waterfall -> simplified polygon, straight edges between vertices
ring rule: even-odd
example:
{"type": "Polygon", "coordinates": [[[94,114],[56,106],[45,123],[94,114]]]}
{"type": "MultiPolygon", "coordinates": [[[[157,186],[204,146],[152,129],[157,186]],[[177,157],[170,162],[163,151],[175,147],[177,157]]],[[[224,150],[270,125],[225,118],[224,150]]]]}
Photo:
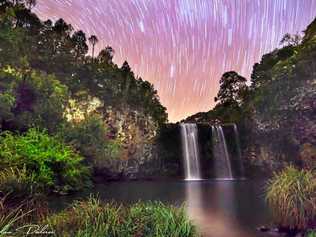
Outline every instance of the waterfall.
{"type": "Polygon", "coordinates": [[[240,157],[242,157],[241,153],[240,142],[238,129],[236,124],[233,124],[235,138],[237,150],[237,155],[238,161],[240,172],[241,177],[244,177],[244,167],[242,162],[242,158],[240,157]]]}
{"type": "Polygon", "coordinates": [[[216,177],[219,178],[226,178],[233,179],[232,168],[230,157],[227,148],[226,140],[224,134],[222,126],[216,125],[217,126],[212,126],[212,135],[213,149],[213,153],[215,164],[216,177]]]}
{"type": "Polygon", "coordinates": [[[201,179],[200,170],[199,157],[198,138],[197,134],[198,134],[197,124],[187,123],[182,123],[181,126],[182,148],[184,160],[185,168],[185,179],[188,180],[197,180],[201,179]]]}

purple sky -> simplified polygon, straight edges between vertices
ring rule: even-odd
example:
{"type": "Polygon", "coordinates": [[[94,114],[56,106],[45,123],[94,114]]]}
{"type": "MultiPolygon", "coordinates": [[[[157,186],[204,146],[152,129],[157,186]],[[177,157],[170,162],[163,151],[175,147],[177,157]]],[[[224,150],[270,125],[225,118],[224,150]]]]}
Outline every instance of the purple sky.
{"type": "Polygon", "coordinates": [[[316,16],[316,0],[39,0],[34,11],[44,20],[48,18],[55,20],[62,17],[76,29],[82,29],[88,36],[94,34],[99,38],[98,51],[108,45],[112,46],[116,52],[114,60],[120,66],[124,60],[128,61],[135,74],[153,83],[159,94],[162,104],[167,107],[170,121],[176,121],[196,112],[208,110],[214,106],[214,97],[218,91],[220,75],[229,70],[235,70],[245,77],[249,78],[254,63],[259,61],[262,55],[278,47],[282,36],[286,33],[300,33],[316,16]]]}

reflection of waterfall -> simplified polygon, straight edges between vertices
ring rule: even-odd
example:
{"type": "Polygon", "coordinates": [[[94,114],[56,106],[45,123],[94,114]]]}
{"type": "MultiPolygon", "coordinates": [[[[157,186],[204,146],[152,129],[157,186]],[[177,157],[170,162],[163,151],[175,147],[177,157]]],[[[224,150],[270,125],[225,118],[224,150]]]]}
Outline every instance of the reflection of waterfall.
{"type": "Polygon", "coordinates": [[[233,177],[231,163],[230,157],[227,148],[226,140],[224,134],[222,126],[217,125],[212,127],[213,151],[213,155],[215,163],[216,178],[227,178],[232,179],[233,177]]]}
{"type": "Polygon", "coordinates": [[[181,124],[182,146],[185,168],[185,176],[186,180],[196,180],[201,179],[200,170],[199,159],[199,155],[197,129],[197,125],[195,124],[194,124],[185,123],[181,124]]]}
{"type": "Polygon", "coordinates": [[[235,197],[235,191],[234,186],[237,184],[233,182],[223,182],[219,181],[214,183],[200,182],[185,182],[186,190],[186,208],[188,216],[193,223],[197,226],[198,230],[203,237],[249,237],[254,235],[250,235],[241,228],[237,220],[237,214],[236,209],[238,202],[235,197]]]}
{"type": "Polygon", "coordinates": [[[236,142],[237,152],[238,163],[240,171],[240,172],[241,177],[244,177],[244,167],[242,162],[242,158],[240,145],[239,134],[238,129],[236,124],[233,124],[235,138],[236,142]]]}

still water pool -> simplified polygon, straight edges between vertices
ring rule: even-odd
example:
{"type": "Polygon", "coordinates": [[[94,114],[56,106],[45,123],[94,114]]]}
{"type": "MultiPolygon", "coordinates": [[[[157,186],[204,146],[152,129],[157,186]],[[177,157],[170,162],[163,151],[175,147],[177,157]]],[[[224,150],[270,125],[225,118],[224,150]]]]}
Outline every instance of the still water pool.
{"type": "MultiPolygon", "coordinates": [[[[257,233],[256,228],[262,225],[269,225],[271,220],[270,215],[264,200],[264,181],[240,180],[213,180],[191,181],[176,181],[143,181],[113,182],[96,185],[94,189],[90,193],[98,193],[100,198],[105,201],[113,200],[123,203],[133,203],[140,200],[145,201],[149,200],[153,201],[157,200],[162,202],[179,206],[185,203],[188,215],[205,237],[263,237],[268,236],[258,232],[257,233]]],[[[59,204],[65,204],[70,202],[70,197],[64,197],[58,200],[59,204]]],[[[77,198],[90,195],[88,193],[82,193],[77,198]]]]}

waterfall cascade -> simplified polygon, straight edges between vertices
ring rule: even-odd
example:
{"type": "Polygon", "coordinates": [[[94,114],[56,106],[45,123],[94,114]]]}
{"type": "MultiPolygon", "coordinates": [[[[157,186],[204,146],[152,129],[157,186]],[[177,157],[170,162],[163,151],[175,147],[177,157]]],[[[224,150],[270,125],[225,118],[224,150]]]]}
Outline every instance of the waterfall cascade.
{"type": "Polygon", "coordinates": [[[185,168],[185,176],[186,180],[197,180],[201,179],[200,168],[199,152],[198,143],[198,132],[197,125],[192,123],[182,123],[181,126],[182,148],[184,160],[185,168]]]}
{"type": "Polygon", "coordinates": [[[227,147],[226,141],[223,130],[222,126],[216,125],[212,127],[212,133],[213,153],[216,176],[218,178],[233,179],[232,166],[230,158],[227,147]]]}
{"type": "MultiPolygon", "coordinates": [[[[244,168],[241,159],[241,153],[239,137],[237,126],[234,123],[232,126],[226,125],[233,129],[233,133],[231,133],[232,140],[235,145],[233,149],[230,141],[229,145],[230,151],[232,148],[234,152],[229,153],[225,135],[223,130],[223,126],[217,125],[211,126],[212,132],[213,160],[215,175],[216,178],[222,179],[226,179],[230,180],[236,177],[244,177],[244,168]],[[232,161],[230,155],[234,155],[233,159],[232,161]],[[234,172],[232,171],[234,166],[234,172]]],[[[182,123],[181,126],[182,150],[183,156],[185,175],[185,180],[201,180],[200,157],[198,135],[198,129],[197,124],[193,123],[182,123]]]]}
{"type": "Polygon", "coordinates": [[[242,161],[242,157],[240,145],[240,142],[238,129],[236,124],[233,124],[234,132],[236,143],[237,151],[237,155],[239,167],[241,177],[244,178],[244,167],[242,161]]]}

